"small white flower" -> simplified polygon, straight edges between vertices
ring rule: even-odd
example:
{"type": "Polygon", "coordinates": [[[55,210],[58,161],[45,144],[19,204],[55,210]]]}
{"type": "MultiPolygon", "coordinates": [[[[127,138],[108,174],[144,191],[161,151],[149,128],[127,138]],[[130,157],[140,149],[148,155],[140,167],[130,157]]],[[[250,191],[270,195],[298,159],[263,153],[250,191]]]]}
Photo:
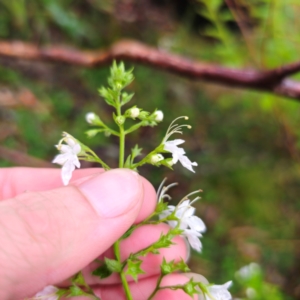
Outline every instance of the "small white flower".
{"type": "Polygon", "coordinates": [[[243,267],[236,272],[236,276],[243,280],[249,280],[253,278],[253,277],[258,275],[259,273],[260,275],[261,270],[260,266],[256,263],[250,263],[250,264],[243,267]]]}
{"type": "Polygon", "coordinates": [[[96,117],[97,117],[95,113],[91,112],[90,112],[86,114],[85,118],[87,122],[87,123],[92,124],[93,124],[94,120],[95,122],[96,117]]]}
{"type": "Polygon", "coordinates": [[[213,285],[208,287],[208,291],[210,294],[214,299],[215,300],[229,300],[233,298],[228,290],[228,288],[232,285],[232,281],[230,281],[222,285],[213,285]]]}
{"type": "Polygon", "coordinates": [[[72,173],[75,169],[75,167],[80,168],[80,163],[77,155],[81,152],[81,147],[79,143],[70,135],[65,133],[64,137],[56,147],[62,153],[58,155],[57,155],[52,162],[55,163],[62,165],[62,172],[61,174],[64,185],[68,184],[72,176],[72,173]],[[66,142],[66,144],[62,144],[62,142],[66,142]]]}
{"type": "MultiPolygon", "coordinates": [[[[180,204],[176,207],[171,205],[164,211],[160,215],[160,219],[166,218],[170,215],[175,211],[175,215],[179,220],[179,229],[182,229],[183,231],[182,235],[187,238],[188,241],[192,248],[199,252],[201,251],[202,245],[199,239],[202,235],[201,233],[206,231],[206,227],[203,221],[199,217],[195,216],[195,208],[191,206],[190,200],[185,200],[180,204]]],[[[178,221],[173,220],[167,221],[170,226],[174,228],[177,226],[178,221]]]]}
{"type": "Polygon", "coordinates": [[[163,160],[164,159],[163,155],[159,154],[155,154],[151,156],[150,160],[152,164],[155,164],[163,160]]]}
{"type": "Polygon", "coordinates": [[[55,287],[50,285],[48,286],[46,286],[43,290],[39,292],[35,295],[34,299],[39,300],[37,299],[46,300],[58,300],[59,298],[57,294],[56,296],[56,292],[59,290],[55,287]]]}
{"type": "Polygon", "coordinates": [[[134,107],[130,109],[129,113],[130,117],[134,119],[138,117],[140,113],[140,109],[136,107],[134,107]]]}
{"type": "Polygon", "coordinates": [[[191,162],[187,156],[185,156],[185,152],[183,148],[177,146],[185,142],[184,140],[180,139],[176,139],[176,140],[164,142],[164,150],[169,152],[172,153],[173,160],[172,161],[175,165],[178,161],[179,160],[183,166],[192,172],[195,172],[192,167],[193,166],[197,166],[199,165],[195,162],[191,162]]]}
{"type": "Polygon", "coordinates": [[[164,116],[163,112],[161,110],[157,110],[155,113],[155,121],[160,122],[163,120],[164,116]]]}

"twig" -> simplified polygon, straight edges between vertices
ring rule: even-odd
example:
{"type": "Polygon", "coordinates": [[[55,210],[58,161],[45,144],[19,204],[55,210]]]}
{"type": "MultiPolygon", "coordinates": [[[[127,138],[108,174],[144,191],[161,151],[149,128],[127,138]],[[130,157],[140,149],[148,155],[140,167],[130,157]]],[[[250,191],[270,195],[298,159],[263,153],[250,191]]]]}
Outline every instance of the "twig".
{"type": "Polygon", "coordinates": [[[47,61],[58,62],[85,67],[98,67],[109,64],[114,59],[134,62],[151,66],[158,69],[162,69],[181,76],[196,80],[215,83],[237,88],[250,89],[269,92],[278,95],[300,100],[300,82],[286,78],[300,71],[300,61],[269,70],[253,70],[228,68],[199,61],[191,60],[185,57],[168,53],[135,41],[127,40],[121,40],[106,50],[84,51],[68,47],[55,46],[41,47],[26,43],[20,42],[10,42],[4,41],[0,42],[0,56],[21,59],[47,61]]]}

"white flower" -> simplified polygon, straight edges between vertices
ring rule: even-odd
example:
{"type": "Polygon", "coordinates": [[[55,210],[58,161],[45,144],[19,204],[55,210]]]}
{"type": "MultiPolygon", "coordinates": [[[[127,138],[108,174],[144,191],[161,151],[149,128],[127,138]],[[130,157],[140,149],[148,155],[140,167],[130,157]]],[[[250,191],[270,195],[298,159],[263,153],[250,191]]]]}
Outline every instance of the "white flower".
{"type": "MultiPolygon", "coordinates": [[[[188,241],[192,248],[199,252],[201,251],[202,245],[199,239],[202,235],[201,233],[206,231],[206,227],[203,221],[199,217],[195,216],[195,208],[191,206],[190,200],[186,200],[177,206],[178,207],[172,206],[168,206],[167,210],[163,211],[160,215],[160,219],[166,218],[170,215],[175,211],[175,215],[179,220],[179,229],[182,229],[183,231],[182,235],[187,238],[188,241]]],[[[177,226],[178,221],[173,220],[167,221],[170,226],[174,228],[177,226]]]]}
{"type": "Polygon", "coordinates": [[[228,288],[232,285],[232,281],[230,281],[222,285],[213,285],[208,287],[208,291],[210,294],[214,299],[215,300],[229,300],[233,298],[228,290],[228,288]]]}
{"type": "Polygon", "coordinates": [[[260,266],[256,263],[250,263],[250,264],[243,267],[236,272],[236,276],[241,279],[245,281],[252,279],[253,277],[258,275],[259,273],[260,275],[261,270],[260,266]]]}
{"type": "Polygon", "coordinates": [[[172,161],[175,165],[178,161],[179,160],[183,166],[192,172],[195,172],[192,167],[192,166],[196,166],[199,165],[195,162],[191,162],[185,154],[185,152],[183,148],[177,146],[185,142],[184,140],[180,139],[176,139],[176,140],[164,142],[164,150],[169,152],[172,153],[173,160],[172,161]]]}
{"type": "Polygon", "coordinates": [[[56,147],[62,153],[58,155],[57,155],[52,162],[55,163],[62,165],[62,172],[61,174],[64,185],[68,184],[72,176],[72,173],[75,169],[75,167],[80,168],[80,164],[79,160],[77,156],[80,152],[81,151],[81,147],[80,145],[71,135],[64,133],[64,137],[56,147]],[[62,144],[63,141],[67,142],[65,143],[67,144],[62,144]]]}
{"type": "Polygon", "coordinates": [[[161,110],[157,110],[155,113],[155,121],[160,122],[163,120],[164,116],[163,112],[161,110]]]}
{"type": "Polygon", "coordinates": [[[95,122],[96,117],[97,117],[95,113],[91,112],[90,112],[86,114],[85,118],[87,122],[87,123],[92,124],[93,124],[94,120],[95,122]]]}
{"type": "Polygon", "coordinates": [[[43,290],[39,292],[35,295],[34,299],[49,300],[58,300],[59,298],[59,296],[55,293],[59,290],[55,287],[50,285],[48,286],[46,286],[43,290]]]}
{"type": "Polygon", "coordinates": [[[130,109],[129,113],[130,117],[134,119],[138,117],[140,113],[140,109],[136,107],[134,107],[130,109]]]}
{"type": "Polygon", "coordinates": [[[163,155],[159,154],[155,154],[151,156],[150,160],[152,164],[155,164],[163,160],[164,159],[163,155]]]}

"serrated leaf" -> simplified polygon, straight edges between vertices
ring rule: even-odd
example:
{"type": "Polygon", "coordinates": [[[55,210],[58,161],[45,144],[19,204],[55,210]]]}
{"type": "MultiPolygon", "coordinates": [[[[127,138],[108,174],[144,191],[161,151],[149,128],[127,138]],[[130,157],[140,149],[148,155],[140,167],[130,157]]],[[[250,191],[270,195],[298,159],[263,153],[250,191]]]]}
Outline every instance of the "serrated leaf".
{"type": "Polygon", "coordinates": [[[174,260],[173,260],[169,262],[166,261],[164,257],[161,265],[161,271],[163,275],[166,275],[171,273],[175,270],[174,265],[174,260]]]}
{"type": "Polygon", "coordinates": [[[131,156],[132,154],[131,162],[133,162],[136,157],[140,155],[141,155],[142,149],[143,148],[139,148],[137,144],[136,144],[134,148],[131,149],[131,156]]]}
{"type": "Polygon", "coordinates": [[[161,202],[163,201],[159,202],[158,202],[155,209],[155,212],[160,213],[165,210],[167,209],[168,205],[168,203],[166,202],[161,202]]]}
{"type": "Polygon", "coordinates": [[[125,273],[126,275],[130,275],[134,280],[136,283],[138,280],[138,275],[141,274],[145,274],[145,272],[141,269],[140,265],[142,264],[142,260],[137,260],[131,261],[133,260],[128,260],[127,263],[127,269],[125,273]]]}
{"type": "Polygon", "coordinates": [[[106,258],[105,256],[105,263],[107,266],[108,270],[110,270],[112,272],[117,272],[119,273],[122,269],[122,265],[119,261],[112,259],[106,258]]]}
{"type": "Polygon", "coordinates": [[[152,248],[155,249],[163,248],[167,248],[173,244],[175,244],[171,241],[172,237],[172,236],[169,235],[169,233],[166,235],[162,234],[160,237],[160,239],[152,245],[152,248]]]}
{"type": "Polygon", "coordinates": [[[117,99],[118,95],[116,92],[108,88],[102,87],[98,90],[98,91],[101,96],[103,97],[107,104],[112,106],[115,107],[115,100],[117,99]]]}
{"type": "Polygon", "coordinates": [[[92,274],[101,278],[102,279],[109,277],[112,273],[113,272],[109,270],[106,264],[104,264],[102,265],[93,271],[92,274]]]}
{"type": "Polygon", "coordinates": [[[175,267],[177,271],[178,270],[184,272],[189,272],[190,270],[188,266],[182,258],[179,262],[177,262],[175,267]]]}
{"type": "Polygon", "coordinates": [[[83,275],[81,271],[79,273],[75,275],[72,279],[72,283],[79,285],[86,285],[86,283],[83,275]]]}
{"type": "Polygon", "coordinates": [[[134,93],[128,94],[125,92],[122,93],[122,98],[121,105],[124,105],[130,101],[134,95],[134,93]]]}
{"type": "Polygon", "coordinates": [[[131,166],[131,155],[129,155],[126,160],[124,164],[124,168],[130,168],[131,166]]]}
{"type": "Polygon", "coordinates": [[[86,295],[86,294],[80,287],[76,285],[71,285],[69,289],[70,293],[68,294],[68,298],[73,296],[77,296],[86,295]]]}
{"type": "Polygon", "coordinates": [[[193,297],[194,294],[198,294],[200,292],[195,288],[198,287],[198,283],[194,282],[192,277],[191,280],[185,284],[184,283],[183,290],[183,291],[189,295],[189,296],[193,297]]]}

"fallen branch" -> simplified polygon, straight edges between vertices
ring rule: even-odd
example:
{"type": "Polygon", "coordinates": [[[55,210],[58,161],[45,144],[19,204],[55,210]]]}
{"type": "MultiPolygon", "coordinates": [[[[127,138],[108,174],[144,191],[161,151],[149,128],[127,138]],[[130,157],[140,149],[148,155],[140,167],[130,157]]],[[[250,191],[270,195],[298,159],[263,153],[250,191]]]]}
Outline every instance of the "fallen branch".
{"type": "Polygon", "coordinates": [[[0,56],[21,59],[60,62],[68,64],[92,68],[110,64],[113,59],[134,62],[144,64],[192,79],[202,81],[220,84],[236,88],[250,89],[269,92],[278,95],[300,100],[300,82],[286,78],[300,71],[300,62],[297,62],[265,71],[228,68],[189,59],[185,57],[164,52],[135,41],[126,40],[122,40],[112,45],[108,50],[83,51],[71,48],[55,46],[47,47],[38,47],[34,45],[21,42],[0,42],[0,56]]]}

